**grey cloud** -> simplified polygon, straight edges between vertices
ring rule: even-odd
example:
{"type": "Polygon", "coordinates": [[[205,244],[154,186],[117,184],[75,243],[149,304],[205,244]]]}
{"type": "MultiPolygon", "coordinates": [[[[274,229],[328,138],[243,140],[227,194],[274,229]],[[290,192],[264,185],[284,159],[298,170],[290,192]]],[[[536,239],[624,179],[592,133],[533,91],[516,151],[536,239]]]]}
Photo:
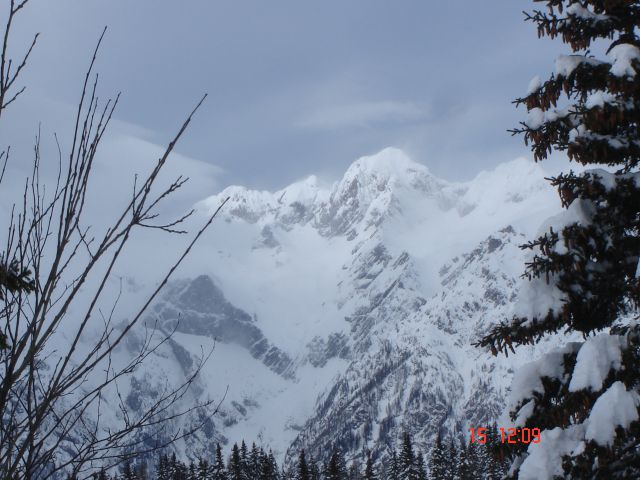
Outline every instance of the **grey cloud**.
{"type": "Polygon", "coordinates": [[[376,102],[364,102],[342,105],[323,107],[311,113],[298,122],[298,126],[323,129],[334,129],[354,127],[369,127],[377,125],[399,124],[416,121],[425,118],[428,113],[416,105],[408,102],[386,101],[378,101],[376,102]]]}
{"type": "Polygon", "coordinates": [[[109,25],[97,66],[101,74],[101,96],[124,92],[117,119],[133,127],[126,133],[158,146],[169,140],[195,101],[205,91],[210,96],[180,146],[181,154],[222,168],[217,177],[220,184],[239,183],[258,188],[278,188],[309,173],[337,175],[357,157],[390,145],[409,149],[416,159],[429,165],[435,173],[453,179],[485,169],[512,156],[529,154],[520,140],[511,138],[505,131],[525,114],[514,110],[510,100],[524,91],[532,75],[551,71],[556,53],[565,53],[554,42],[538,41],[534,29],[522,21],[521,10],[529,5],[511,0],[428,2],[413,0],[400,3],[381,0],[329,0],[322,2],[235,0],[176,2],[172,0],[56,0],[33,0],[16,28],[15,49],[18,53],[33,32],[42,31],[41,41],[24,77],[30,98],[46,99],[41,108],[30,108],[24,99],[13,106],[15,116],[30,117],[32,132],[40,118],[46,128],[48,119],[62,115],[46,111],[56,105],[72,106],[77,99],[82,76],[102,26],[109,25]]]}

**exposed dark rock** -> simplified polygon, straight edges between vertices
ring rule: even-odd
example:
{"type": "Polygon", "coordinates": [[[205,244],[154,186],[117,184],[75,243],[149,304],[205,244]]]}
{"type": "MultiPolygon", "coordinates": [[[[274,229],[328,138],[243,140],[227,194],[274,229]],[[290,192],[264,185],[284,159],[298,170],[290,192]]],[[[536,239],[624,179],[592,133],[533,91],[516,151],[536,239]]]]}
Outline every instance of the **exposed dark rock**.
{"type": "MultiPolygon", "coordinates": [[[[258,359],[276,373],[287,376],[292,376],[291,366],[292,362],[289,356],[268,341],[255,323],[254,317],[231,304],[209,276],[202,275],[191,281],[174,282],[168,286],[162,300],[154,306],[154,311],[163,321],[164,331],[174,330],[183,333],[207,336],[221,342],[237,344],[247,349],[254,358],[258,359]]],[[[190,368],[188,353],[182,352],[176,346],[175,351],[183,368],[190,368]]]]}

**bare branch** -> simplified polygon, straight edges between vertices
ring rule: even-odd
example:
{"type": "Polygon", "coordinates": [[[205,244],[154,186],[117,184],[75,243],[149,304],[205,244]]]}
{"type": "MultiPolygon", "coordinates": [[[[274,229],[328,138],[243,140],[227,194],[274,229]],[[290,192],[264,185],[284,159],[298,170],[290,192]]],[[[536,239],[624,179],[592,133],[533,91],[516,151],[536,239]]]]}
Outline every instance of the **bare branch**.
{"type": "MultiPolygon", "coordinates": [[[[180,404],[214,350],[204,353],[186,379],[177,385],[168,386],[141,411],[133,413],[128,410],[120,392],[119,382],[126,380],[150,357],[166,347],[174,332],[163,333],[156,324],[151,332],[147,331],[138,351],[127,361],[114,366],[113,357],[116,350],[145,316],[150,306],[223,207],[228,197],[194,235],[156,286],[126,321],[114,327],[114,317],[122,292],[121,283],[117,297],[106,312],[102,307],[107,285],[135,230],[146,228],[169,234],[185,234],[180,227],[193,214],[192,210],[173,220],[159,220],[158,208],[189,179],[180,176],[164,188],[158,188],[158,179],[172,152],[206,97],[199,100],[148,174],[135,182],[132,197],[104,233],[94,237],[95,232],[84,219],[85,204],[91,194],[89,184],[97,152],[119,100],[119,94],[113,101],[99,102],[97,91],[99,77],[93,71],[106,28],[99,37],[86,73],[75,116],[73,137],[69,151],[65,156],[56,135],[58,174],[52,190],[40,179],[40,132],[35,136],[32,174],[25,183],[20,202],[12,208],[4,251],[0,255],[0,298],[2,322],[0,336],[5,342],[0,355],[0,477],[16,479],[37,478],[63,471],[89,476],[97,461],[109,466],[116,465],[133,452],[147,452],[170,444],[196,431],[201,425],[175,430],[170,427],[180,418],[202,411],[212,414],[219,408],[210,398],[181,408],[180,404]],[[123,421],[112,429],[104,428],[102,411],[108,395],[119,400],[123,421]],[[57,333],[64,328],[69,341],[60,342],[57,333]],[[157,441],[151,447],[145,442],[155,434],[157,441]],[[95,334],[90,328],[96,328],[96,316],[102,321],[95,334]]],[[[0,113],[25,90],[12,88],[25,67],[37,41],[37,34],[17,66],[7,55],[13,17],[30,1],[11,0],[0,59],[0,113]]],[[[9,152],[8,148],[0,157],[3,162],[0,183],[3,179],[9,152]]]]}

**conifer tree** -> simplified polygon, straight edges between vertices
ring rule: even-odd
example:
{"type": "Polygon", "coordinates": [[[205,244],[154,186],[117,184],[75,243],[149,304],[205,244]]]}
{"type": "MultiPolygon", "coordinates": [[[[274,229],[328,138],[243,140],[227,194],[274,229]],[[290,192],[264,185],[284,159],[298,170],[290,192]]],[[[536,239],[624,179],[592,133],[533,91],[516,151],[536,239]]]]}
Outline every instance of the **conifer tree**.
{"type": "Polygon", "coordinates": [[[345,462],[343,457],[339,449],[335,449],[332,454],[328,463],[325,470],[325,480],[347,480],[348,474],[345,462]]]}
{"type": "Polygon", "coordinates": [[[273,453],[269,450],[269,454],[264,457],[261,468],[261,473],[260,480],[278,480],[279,476],[279,470],[273,453]]]}
{"type": "Polygon", "coordinates": [[[362,479],[361,472],[361,468],[360,463],[357,459],[353,459],[350,466],[349,467],[348,476],[348,480],[360,480],[362,479]]]}
{"type": "Polygon", "coordinates": [[[376,474],[376,470],[372,456],[370,451],[368,452],[367,453],[367,457],[365,469],[365,480],[378,480],[378,476],[376,474]]]}
{"type": "Polygon", "coordinates": [[[305,453],[304,449],[301,449],[298,460],[296,471],[296,475],[295,480],[310,480],[310,474],[306,460],[305,453]]]}
{"type": "Polygon", "coordinates": [[[156,471],[155,475],[157,480],[171,480],[169,469],[169,459],[166,453],[161,453],[158,459],[158,463],[156,465],[156,471]]]}
{"type": "Polygon", "coordinates": [[[132,464],[130,460],[126,460],[123,465],[122,467],[122,471],[120,477],[123,480],[138,480],[138,479],[134,471],[132,464]]]}
{"type": "Polygon", "coordinates": [[[399,480],[400,471],[398,458],[396,450],[394,449],[391,454],[386,471],[386,475],[387,479],[399,480]]]}
{"type": "Polygon", "coordinates": [[[227,468],[229,480],[245,480],[244,475],[243,463],[240,451],[240,449],[236,443],[234,443],[231,454],[229,459],[227,468]]]}
{"type": "Polygon", "coordinates": [[[240,451],[241,465],[242,479],[249,480],[249,454],[247,446],[243,438],[241,442],[240,451]]]}
{"type": "Polygon", "coordinates": [[[321,472],[318,463],[315,458],[311,456],[308,462],[310,475],[310,479],[313,480],[321,480],[321,472]]]}
{"type": "Polygon", "coordinates": [[[416,457],[416,466],[419,480],[427,480],[427,475],[425,465],[424,457],[422,453],[423,452],[419,452],[416,457]]]}
{"type": "Polygon", "coordinates": [[[189,463],[187,479],[190,480],[198,480],[198,471],[196,466],[194,462],[193,461],[189,463]]]}
{"type": "Polygon", "coordinates": [[[106,472],[104,468],[101,468],[99,472],[95,475],[94,476],[95,480],[108,480],[108,477],[106,472]]]}
{"type": "Polygon", "coordinates": [[[212,470],[211,480],[227,480],[228,478],[226,469],[224,463],[221,446],[218,442],[216,445],[216,451],[214,464],[212,470]]]}
{"type": "Polygon", "coordinates": [[[212,473],[212,469],[209,463],[206,459],[201,457],[198,462],[198,468],[197,466],[198,475],[198,480],[211,480],[212,473]]]}
{"type": "Polygon", "coordinates": [[[460,478],[475,478],[484,473],[484,466],[479,465],[477,451],[480,445],[476,443],[470,444],[467,445],[465,441],[460,441],[459,454],[458,471],[457,473],[460,478]]]}
{"type": "Polygon", "coordinates": [[[260,450],[253,441],[251,449],[248,455],[247,467],[246,465],[248,478],[253,479],[257,479],[259,475],[260,471],[260,464],[261,454],[260,450]]]}
{"type": "Polygon", "coordinates": [[[405,432],[403,438],[402,448],[398,459],[401,478],[408,480],[418,480],[418,468],[417,468],[415,455],[409,434],[405,432]]]}
{"type": "Polygon", "coordinates": [[[188,468],[185,463],[176,459],[174,454],[172,458],[171,467],[172,473],[171,480],[188,480],[188,468]]]}
{"type": "Polygon", "coordinates": [[[491,451],[492,447],[490,441],[490,428],[487,428],[486,433],[486,443],[482,444],[478,442],[470,443],[466,446],[466,455],[464,461],[471,464],[472,469],[477,472],[481,472],[482,476],[481,478],[489,480],[492,479],[490,472],[493,460],[493,455],[491,451]]]}
{"type": "Polygon", "coordinates": [[[176,476],[178,472],[179,468],[178,467],[178,461],[175,452],[173,452],[167,463],[167,474],[169,478],[169,479],[173,480],[176,476]]]}
{"type": "Polygon", "coordinates": [[[295,478],[294,477],[290,469],[289,470],[285,468],[285,467],[283,464],[280,475],[282,480],[292,480],[295,478]]]}
{"type": "Polygon", "coordinates": [[[430,478],[433,480],[446,480],[453,479],[455,475],[453,469],[456,463],[456,459],[451,457],[451,451],[444,442],[440,433],[438,433],[434,447],[432,449],[429,462],[429,466],[430,478]]]}
{"type": "Polygon", "coordinates": [[[495,422],[487,432],[487,440],[484,451],[484,468],[487,473],[487,480],[500,480],[504,478],[509,468],[509,464],[508,460],[505,456],[505,449],[499,437],[497,424],[495,422]]]}
{"type": "Polygon", "coordinates": [[[445,480],[452,479],[456,479],[460,477],[461,473],[461,453],[458,447],[458,443],[453,435],[449,439],[449,440],[446,444],[445,449],[445,453],[447,460],[447,476],[445,476],[445,480]]]}
{"type": "Polygon", "coordinates": [[[145,459],[140,459],[136,462],[135,467],[135,474],[137,479],[140,480],[149,480],[149,474],[147,466],[147,463],[145,459]]]}
{"type": "Polygon", "coordinates": [[[542,441],[528,445],[518,441],[512,448],[514,478],[534,476],[539,458],[546,458],[546,468],[561,472],[565,478],[640,478],[640,428],[638,406],[640,378],[640,326],[625,319],[636,315],[640,297],[640,285],[637,273],[640,248],[640,79],[637,74],[640,70],[640,7],[635,0],[543,0],[544,7],[525,16],[537,26],[538,35],[557,38],[570,47],[571,55],[558,56],[555,73],[543,83],[534,78],[526,95],[514,103],[527,107],[528,119],[512,132],[523,135],[537,161],[545,160],[552,151],[565,152],[570,160],[592,168],[581,173],[564,173],[550,179],[558,191],[565,213],[549,222],[546,232],[525,246],[533,255],[524,272],[531,284],[521,294],[521,302],[513,317],[494,328],[479,344],[506,354],[517,346],[536,343],[540,338],[562,331],[582,333],[586,340],[547,355],[534,367],[524,370],[514,378],[511,417],[517,426],[542,429],[542,441]],[[607,52],[596,59],[590,50],[607,52]],[[554,442],[544,440],[553,429],[554,442]],[[534,369],[540,378],[531,378],[534,369]]]}

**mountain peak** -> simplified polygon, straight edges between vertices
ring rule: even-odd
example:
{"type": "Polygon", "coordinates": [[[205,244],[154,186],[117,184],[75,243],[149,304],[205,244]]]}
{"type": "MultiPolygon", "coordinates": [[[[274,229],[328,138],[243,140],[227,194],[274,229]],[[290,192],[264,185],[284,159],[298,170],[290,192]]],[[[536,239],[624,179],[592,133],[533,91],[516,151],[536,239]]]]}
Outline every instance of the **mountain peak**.
{"type": "Polygon", "coordinates": [[[303,179],[295,182],[280,190],[275,192],[274,196],[277,200],[279,204],[290,205],[296,202],[305,205],[313,204],[320,195],[321,198],[325,191],[320,187],[318,178],[314,175],[311,175],[303,179]]]}
{"type": "Polygon", "coordinates": [[[229,199],[226,204],[222,212],[223,216],[227,218],[238,218],[249,223],[255,223],[267,213],[272,211],[278,203],[271,192],[246,189],[246,187],[233,185],[226,188],[218,194],[210,196],[196,204],[195,208],[209,214],[213,213],[227,197],[229,199]]]}
{"type": "Polygon", "coordinates": [[[351,165],[341,180],[335,184],[328,202],[324,207],[320,217],[326,234],[333,235],[347,233],[349,238],[354,238],[358,224],[365,229],[378,226],[395,211],[401,210],[403,206],[411,204],[418,198],[439,203],[443,194],[443,190],[450,184],[433,176],[425,166],[414,161],[403,151],[397,148],[390,147],[370,156],[361,157],[351,165]]]}
{"type": "Polygon", "coordinates": [[[372,155],[360,157],[350,166],[345,175],[345,178],[355,174],[374,175],[389,178],[398,178],[404,176],[409,172],[419,172],[425,175],[431,175],[427,167],[414,161],[401,149],[394,147],[388,147],[372,155]]]}

